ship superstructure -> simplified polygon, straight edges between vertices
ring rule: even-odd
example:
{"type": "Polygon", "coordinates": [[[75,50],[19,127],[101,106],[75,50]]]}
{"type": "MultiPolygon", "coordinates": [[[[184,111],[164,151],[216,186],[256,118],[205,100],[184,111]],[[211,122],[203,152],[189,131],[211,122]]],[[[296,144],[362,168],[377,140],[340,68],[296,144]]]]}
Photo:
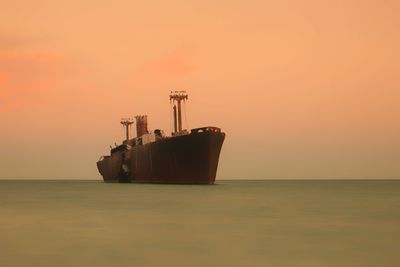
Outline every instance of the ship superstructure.
{"type": "Polygon", "coordinates": [[[198,184],[214,184],[216,176],[220,153],[225,136],[220,128],[210,126],[192,129],[190,131],[183,129],[182,118],[182,106],[188,99],[188,94],[184,91],[175,91],[170,93],[170,101],[172,105],[173,123],[173,130],[170,136],[166,136],[164,132],[159,129],[149,132],[147,124],[147,115],[141,115],[135,116],[136,128],[136,137],[131,139],[129,135],[129,128],[135,122],[131,119],[122,119],[121,124],[125,127],[126,139],[119,145],[111,149],[110,155],[102,156],[97,163],[97,167],[105,182],[131,182],[154,183],[175,183],[198,184]]]}

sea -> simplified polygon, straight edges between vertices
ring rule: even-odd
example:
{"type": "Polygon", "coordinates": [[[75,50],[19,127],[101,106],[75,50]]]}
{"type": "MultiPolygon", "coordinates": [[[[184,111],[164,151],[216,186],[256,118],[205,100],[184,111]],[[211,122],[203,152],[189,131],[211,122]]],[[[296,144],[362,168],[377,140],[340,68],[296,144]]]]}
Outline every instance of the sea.
{"type": "Polygon", "coordinates": [[[211,266],[334,267],[355,266],[366,267],[400,267],[400,180],[218,180],[216,185],[209,186],[199,185],[109,184],[94,180],[0,180],[0,266],[211,266]]]}

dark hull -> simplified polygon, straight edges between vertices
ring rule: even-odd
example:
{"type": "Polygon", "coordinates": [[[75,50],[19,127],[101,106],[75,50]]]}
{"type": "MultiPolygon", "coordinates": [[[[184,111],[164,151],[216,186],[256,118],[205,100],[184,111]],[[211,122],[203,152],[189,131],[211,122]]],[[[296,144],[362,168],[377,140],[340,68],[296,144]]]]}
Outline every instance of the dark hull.
{"type": "Polygon", "coordinates": [[[214,184],[218,165],[219,157],[225,134],[220,132],[206,131],[202,131],[180,136],[173,137],[142,145],[135,146],[130,149],[122,149],[113,153],[102,160],[97,162],[98,169],[102,176],[105,182],[126,182],[149,183],[170,183],[193,184],[214,184]]]}

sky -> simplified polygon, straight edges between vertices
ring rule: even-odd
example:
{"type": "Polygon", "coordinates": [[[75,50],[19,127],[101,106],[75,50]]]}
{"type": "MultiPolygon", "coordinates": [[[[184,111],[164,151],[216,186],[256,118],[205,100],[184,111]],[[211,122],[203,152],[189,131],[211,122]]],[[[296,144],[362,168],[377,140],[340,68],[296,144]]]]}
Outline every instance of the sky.
{"type": "Polygon", "coordinates": [[[101,179],[95,164],[100,156],[109,153],[109,145],[121,142],[125,135],[119,119],[147,113],[150,129],[160,128],[170,132],[169,91],[186,90],[189,94],[187,109],[187,129],[210,125],[219,127],[227,133],[220,160],[217,179],[327,179],[400,178],[400,2],[396,0],[353,0],[207,1],[174,0],[166,1],[138,1],[60,0],[0,1],[0,179],[101,179]]]}

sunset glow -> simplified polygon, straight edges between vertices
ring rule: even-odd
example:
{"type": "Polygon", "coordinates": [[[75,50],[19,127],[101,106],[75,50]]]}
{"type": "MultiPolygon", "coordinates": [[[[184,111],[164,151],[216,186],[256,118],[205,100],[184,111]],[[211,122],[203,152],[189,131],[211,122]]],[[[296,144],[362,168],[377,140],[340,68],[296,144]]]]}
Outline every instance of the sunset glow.
{"type": "Polygon", "coordinates": [[[3,1],[0,11],[0,170],[0,178],[74,178],[100,179],[95,164],[99,155],[108,153],[109,145],[123,141],[124,132],[119,122],[121,118],[147,113],[150,127],[171,131],[169,96],[170,90],[186,90],[189,94],[187,115],[190,128],[210,125],[220,127],[227,134],[218,169],[218,179],[307,178],[400,178],[400,5],[398,1],[355,1],[351,0],[325,1],[310,0],[302,1],[285,0],[281,1],[114,1],[109,3],[102,1],[18,1],[3,1]]]}

